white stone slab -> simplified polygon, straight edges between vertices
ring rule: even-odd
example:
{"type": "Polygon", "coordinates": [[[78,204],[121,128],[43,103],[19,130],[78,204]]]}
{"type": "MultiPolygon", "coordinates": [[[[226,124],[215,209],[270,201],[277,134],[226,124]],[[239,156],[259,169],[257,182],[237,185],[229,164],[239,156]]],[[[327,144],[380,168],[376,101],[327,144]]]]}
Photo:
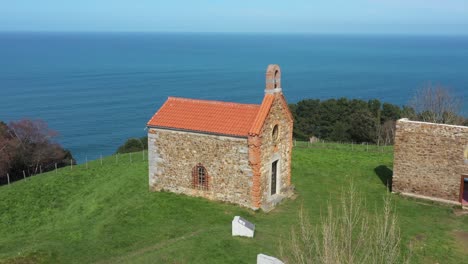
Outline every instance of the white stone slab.
{"type": "Polygon", "coordinates": [[[274,257],[262,254],[258,254],[257,257],[257,264],[285,264],[282,261],[274,257]]]}
{"type": "Polygon", "coordinates": [[[235,216],[232,222],[232,236],[242,236],[249,237],[253,238],[255,229],[255,225],[243,218],[239,216],[235,216]]]}

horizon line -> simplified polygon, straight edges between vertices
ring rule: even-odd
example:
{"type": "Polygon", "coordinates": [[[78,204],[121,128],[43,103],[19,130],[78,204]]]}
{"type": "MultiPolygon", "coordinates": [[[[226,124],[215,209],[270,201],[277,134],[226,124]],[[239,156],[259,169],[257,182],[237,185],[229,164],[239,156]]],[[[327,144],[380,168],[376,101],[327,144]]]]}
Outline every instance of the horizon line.
{"type": "Polygon", "coordinates": [[[110,30],[106,31],[84,30],[72,30],[68,31],[60,30],[0,30],[0,33],[78,33],[101,34],[224,34],[228,35],[230,34],[234,35],[238,34],[253,35],[331,35],[329,36],[338,35],[370,36],[435,36],[458,37],[468,37],[468,33],[419,33],[397,32],[384,33],[378,32],[253,32],[231,31],[160,31],[122,31],[110,30]]]}

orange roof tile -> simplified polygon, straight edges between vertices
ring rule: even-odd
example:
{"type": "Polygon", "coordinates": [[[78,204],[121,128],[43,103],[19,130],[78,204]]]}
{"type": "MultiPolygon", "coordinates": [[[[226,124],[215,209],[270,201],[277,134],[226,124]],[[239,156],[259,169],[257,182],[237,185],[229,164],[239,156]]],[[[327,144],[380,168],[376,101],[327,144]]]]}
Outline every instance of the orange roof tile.
{"type": "Polygon", "coordinates": [[[259,135],[260,133],[266,118],[274,101],[275,98],[273,94],[266,94],[261,105],[257,115],[250,130],[248,131],[249,135],[259,135]]]}
{"type": "Polygon", "coordinates": [[[260,105],[250,104],[244,104],[216,101],[187,99],[183,98],[169,97],[163,105],[151,119],[147,125],[151,127],[155,127],[176,129],[193,131],[227,135],[247,137],[251,128],[258,118],[257,114],[261,108],[260,105]]]}

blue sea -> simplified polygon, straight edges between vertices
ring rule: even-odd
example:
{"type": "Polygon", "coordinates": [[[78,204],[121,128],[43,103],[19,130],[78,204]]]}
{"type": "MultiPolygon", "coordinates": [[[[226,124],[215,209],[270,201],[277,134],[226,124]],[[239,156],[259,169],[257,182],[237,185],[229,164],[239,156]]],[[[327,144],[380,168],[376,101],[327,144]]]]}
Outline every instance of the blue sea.
{"type": "MultiPolygon", "coordinates": [[[[457,97],[468,98],[468,37],[444,36],[394,36],[336,35],[169,33],[0,33],[0,120],[7,122],[23,118],[44,119],[52,129],[60,133],[59,141],[80,161],[95,159],[101,155],[111,155],[127,138],[144,136],[146,123],[168,96],[174,96],[251,103],[260,103],[264,94],[265,71],[268,64],[280,64],[282,71],[282,88],[289,102],[295,102],[308,98],[322,99],[343,97],[365,99],[375,98],[400,105],[406,104],[417,89],[430,84],[448,86],[457,97]]],[[[468,104],[465,99],[464,114],[468,115],[468,104]]]]}

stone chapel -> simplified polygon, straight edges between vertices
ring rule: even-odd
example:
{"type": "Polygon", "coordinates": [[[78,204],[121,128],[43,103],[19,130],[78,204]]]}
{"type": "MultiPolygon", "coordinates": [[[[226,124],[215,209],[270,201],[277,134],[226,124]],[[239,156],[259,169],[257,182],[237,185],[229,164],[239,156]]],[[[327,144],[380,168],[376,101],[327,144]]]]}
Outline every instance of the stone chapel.
{"type": "Polygon", "coordinates": [[[281,89],[281,73],[279,65],[269,65],[266,72],[266,85],[262,104],[244,104],[228,102],[169,97],[147,124],[148,132],[149,190],[158,191],[162,190],[237,204],[254,209],[271,210],[281,199],[292,195],[291,174],[291,166],[293,118],[281,89]]]}

